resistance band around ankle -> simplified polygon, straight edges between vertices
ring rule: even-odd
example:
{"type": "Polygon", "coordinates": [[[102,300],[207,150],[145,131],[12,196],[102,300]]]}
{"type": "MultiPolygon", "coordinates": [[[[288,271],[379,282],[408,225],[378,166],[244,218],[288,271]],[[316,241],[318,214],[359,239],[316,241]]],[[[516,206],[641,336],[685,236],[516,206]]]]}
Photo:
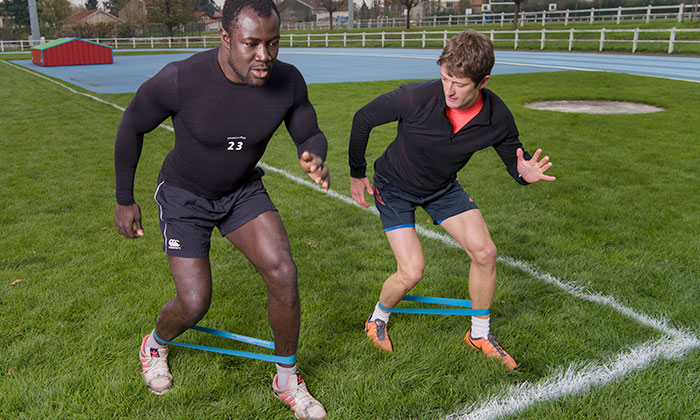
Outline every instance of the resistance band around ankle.
{"type": "MultiPolygon", "coordinates": [[[[407,308],[403,309],[393,308],[386,308],[379,302],[380,309],[386,312],[395,313],[428,314],[439,315],[485,316],[490,314],[490,308],[484,309],[464,309],[416,308],[407,308]]],[[[423,303],[436,304],[466,308],[471,308],[472,304],[471,300],[454,299],[422,296],[407,295],[401,300],[423,303]]]]}
{"type": "MultiPolygon", "coordinates": [[[[252,352],[243,351],[214,347],[163,340],[156,335],[154,330],[154,338],[158,341],[176,346],[224,354],[241,357],[254,359],[284,364],[293,364],[296,360],[296,354],[288,357],[278,356],[252,352]]],[[[275,346],[273,342],[228,332],[195,325],[191,329],[228,339],[274,350],[275,346]]]]}

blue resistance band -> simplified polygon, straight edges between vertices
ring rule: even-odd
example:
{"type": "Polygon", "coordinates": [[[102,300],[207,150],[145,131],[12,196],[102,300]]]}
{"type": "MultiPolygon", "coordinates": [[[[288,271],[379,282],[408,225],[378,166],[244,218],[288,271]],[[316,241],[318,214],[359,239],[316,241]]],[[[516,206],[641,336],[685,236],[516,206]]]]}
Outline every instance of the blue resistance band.
{"type": "MultiPolygon", "coordinates": [[[[384,307],[380,302],[379,307],[384,311],[394,313],[430,314],[439,315],[477,315],[484,316],[490,314],[490,308],[484,309],[431,309],[409,308],[405,309],[389,308],[384,307]]],[[[472,302],[469,300],[443,298],[420,296],[406,295],[402,300],[422,303],[437,304],[467,308],[471,308],[472,302]]]]}
{"type": "MultiPolygon", "coordinates": [[[[154,338],[160,342],[182,347],[242,357],[284,364],[293,364],[296,360],[296,354],[288,357],[278,356],[252,352],[234,350],[222,348],[206,346],[162,340],[156,335],[154,330],[154,338]]],[[[221,337],[274,350],[275,346],[273,342],[223,331],[194,325],[191,329],[221,337]]]]}

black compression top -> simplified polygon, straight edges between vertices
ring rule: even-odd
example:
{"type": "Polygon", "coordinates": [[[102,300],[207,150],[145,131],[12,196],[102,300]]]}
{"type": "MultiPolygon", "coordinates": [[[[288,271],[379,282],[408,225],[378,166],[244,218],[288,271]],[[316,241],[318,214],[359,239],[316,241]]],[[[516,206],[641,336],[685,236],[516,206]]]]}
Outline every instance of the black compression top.
{"type": "MultiPolygon", "coordinates": [[[[371,128],[393,121],[398,121],[397,136],[375,163],[375,170],[402,191],[421,197],[429,195],[443,188],[456,178],[457,172],[462,169],[476,151],[492,146],[504,162],[509,173],[519,184],[528,184],[518,175],[516,150],[522,146],[519,140],[517,128],[512,114],[500,98],[488,89],[482,89],[484,104],[480,112],[454,135],[452,125],[445,112],[446,106],[441,80],[430,81],[409,83],[380,96],[359,110],[354,116],[349,147],[349,161],[352,177],[361,178],[366,176],[365,152],[371,128]]],[[[525,158],[530,159],[529,153],[525,152],[525,158]]]]}
{"type": "Polygon", "coordinates": [[[230,82],[219,67],[217,58],[218,48],[196,54],[185,60],[168,64],[157,74],[141,86],[124,113],[118,128],[115,146],[116,201],[123,205],[134,204],[133,187],[134,175],[142,147],[144,134],[154,129],[167,118],[172,117],[176,143],[163,162],[161,173],[164,181],[210,199],[217,199],[235,190],[243,183],[260,176],[261,171],[255,168],[273,134],[283,121],[300,154],[305,150],[326,159],[327,139],[319,129],[314,109],[309,101],[305,82],[299,71],[292,65],[279,61],[275,62],[269,78],[261,88],[230,82]]]}

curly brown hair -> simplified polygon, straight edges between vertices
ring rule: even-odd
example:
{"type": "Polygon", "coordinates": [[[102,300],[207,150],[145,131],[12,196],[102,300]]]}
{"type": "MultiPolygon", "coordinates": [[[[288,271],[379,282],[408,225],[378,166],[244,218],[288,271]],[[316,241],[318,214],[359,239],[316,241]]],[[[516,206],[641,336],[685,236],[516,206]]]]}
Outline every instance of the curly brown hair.
{"type": "Polygon", "coordinates": [[[466,29],[461,32],[450,39],[437,61],[437,64],[445,67],[449,75],[455,77],[466,77],[472,80],[476,84],[480,83],[492,70],[495,60],[493,43],[489,38],[470,29],[466,29]]]}

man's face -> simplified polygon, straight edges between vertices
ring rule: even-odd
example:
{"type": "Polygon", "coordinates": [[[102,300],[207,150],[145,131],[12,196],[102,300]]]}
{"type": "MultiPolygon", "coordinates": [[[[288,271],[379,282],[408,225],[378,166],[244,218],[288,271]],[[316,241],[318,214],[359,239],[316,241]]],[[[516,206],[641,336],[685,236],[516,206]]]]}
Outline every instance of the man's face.
{"type": "Polygon", "coordinates": [[[467,109],[474,105],[478,101],[481,89],[486,85],[490,77],[487,75],[478,85],[471,79],[467,77],[457,77],[449,75],[444,64],[441,68],[441,79],[445,96],[446,103],[447,107],[463,110],[467,109]]]}
{"type": "Polygon", "coordinates": [[[279,17],[275,12],[267,17],[260,17],[250,7],[246,7],[240,11],[236,22],[232,24],[230,35],[222,28],[220,32],[222,43],[222,48],[227,55],[222,69],[227,78],[235,82],[257,87],[264,85],[270,73],[279,51],[280,27],[279,17]]]}

